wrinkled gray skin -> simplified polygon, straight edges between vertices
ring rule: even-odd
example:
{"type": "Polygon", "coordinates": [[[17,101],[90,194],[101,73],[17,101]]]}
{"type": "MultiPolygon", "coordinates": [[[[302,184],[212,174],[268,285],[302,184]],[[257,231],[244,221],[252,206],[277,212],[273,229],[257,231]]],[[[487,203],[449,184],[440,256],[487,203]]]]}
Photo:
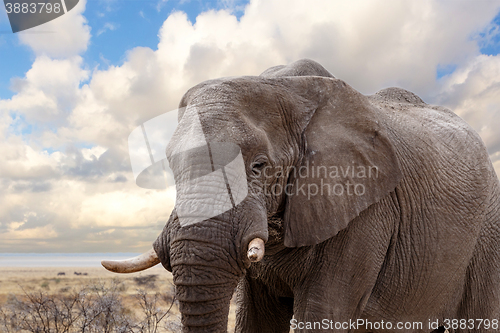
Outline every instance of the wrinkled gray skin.
{"type": "MultiPolygon", "coordinates": [[[[235,208],[211,219],[181,228],[175,210],[153,246],[164,267],[172,272],[180,307],[184,332],[226,332],[230,298],[237,291],[237,332],[289,332],[292,315],[299,322],[313,322],[325,319],[339,321],[362,318],[372,321],[423,321],[425,333],[429,319],[442,321],[446,318],[498,319],[500,303],[500,196],[499,182],[481,139],[464,121],[447,109],[426,104],[416,95],[398,88],[385,89],[372,96],[364,96],[313,61],[301,60],[290,65],[270,68],[258,77],[227,78],[204,82],[189,90],[182,99],[180,107],[196,105],[207,142],[235,142],[241,149],[250,186],[247,198],[235,208]],[[266,166],[274,170],[280,166],[300,166],[308,164],[329,166],[376,165],[379,173],[376,179],[363,180],[367,192],[360,196],[319,195],[309,198],[301,193],[291,196],[265,194],[258,184],[263,182],[261,170],[266,166]],[[266,241],[266,255],[260,263],[250,263],[246,256],[248,242],[257,236],[266,241]]],[[[320,178],[300,178],[297,182],[291,177],[278,177],[272,181],[283,185],[320,184],[320,178]]],[[[204,193],[199,193],[200,200],[211,197],[209,186],[204,193]]],[[[177,133],[182,136],[186,124],[180,121],[177,133]]],[[[470,332],[458,329],[453,332],[470,332]]]]}

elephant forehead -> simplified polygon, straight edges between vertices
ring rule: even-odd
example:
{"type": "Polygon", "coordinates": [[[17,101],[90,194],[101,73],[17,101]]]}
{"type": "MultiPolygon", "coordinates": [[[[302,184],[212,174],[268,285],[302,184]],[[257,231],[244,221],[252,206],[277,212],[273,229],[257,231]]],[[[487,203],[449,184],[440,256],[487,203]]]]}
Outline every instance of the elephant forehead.
{"type": "Polygon", "coordinates": [[[283,107],[291,107],[294,103],[290,103],[294,98],[286,88],[274,81],[251,77],[229,79],[204,86],[193,93],[188,104],[189,105],[198,107],[200,113],[204,112],[217,111],[223,113],[222,117],[226,117],[237,118],[237,114],[249,117],[256,121],[274,120],[281,117],[283,112],[283,107]]]}
{"type": "Polygon", "coordinates": [[[236,101],[244,101],[248,99],[253,100],[257,97],[260,99],[268,97],[272,97],[271,95],[279,90],[285,89],[275,80],[265,79],[257,77],[249,77],[242,77],[222,79],[201,83],[200,85],[194,87],[190,93],[190,102],[195,104],[215,100],[219,101],[223,100],[236,101]]]}
{"type": "Polygon", "coordinates": [[[261,112],[251,106],[239,107],[233,104],[216,103],[205,104],[189,105],[174,134],[173,140],[171,140],[172,146],[166,150],[176,154],[180,142],[183,147],[194,148],[212,142],[230,142],[235,144],[246,151],[250,148],[269,144],[268,135],[285,136],[285,129],[278,126],[282,121],[280,117],[264,119],[255,113],[261,112]]]}
{"type": "MultiPolygon", "coordinates": [[[[190,113],[190,119],[196,114],[206,142],[229,142],[234,143],[240,147],[245,159],[250,158],[257,153],[267,154],[271,159],[279,159],[285,150],[288,154],[290,150],[290,140],[285,139],[290,137],[291,126],[295,122],[292,118],[298,106],[297,97],[283,85],[276,80],[248,77],[223,80],[219,80],[193,88],[183,99],[186,109],[179,123],[179,128],[183,127],[184,116],[190,113]]],[[[194,135],[187,135],[185,140],[194,140],[194,135]]]]}

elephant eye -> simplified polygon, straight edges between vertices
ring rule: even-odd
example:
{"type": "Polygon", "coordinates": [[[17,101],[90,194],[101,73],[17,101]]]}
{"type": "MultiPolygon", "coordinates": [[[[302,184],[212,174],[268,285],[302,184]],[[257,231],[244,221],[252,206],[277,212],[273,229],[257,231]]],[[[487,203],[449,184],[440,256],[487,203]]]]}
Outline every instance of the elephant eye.
{"type": "Polygon", "coordinates": [[[264,168],[266,166],[266,162],[262,161],[258,161],[260,162],[254,162],[252,165],[252,170],[253,172],[257,172],[264,168]]]}

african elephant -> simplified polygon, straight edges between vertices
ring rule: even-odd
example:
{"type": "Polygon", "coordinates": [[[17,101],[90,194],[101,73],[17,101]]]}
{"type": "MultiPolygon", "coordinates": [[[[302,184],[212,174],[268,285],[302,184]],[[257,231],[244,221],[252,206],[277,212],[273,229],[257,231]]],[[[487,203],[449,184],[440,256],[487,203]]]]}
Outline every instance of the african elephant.
{"type": "Polygon", "coordinates": [[[190,89],[180,101],[179,125],[167,149],[177,184],[223,169],[223,163],[210,155],[211,170],[205,170],[203,154],[195,149],[179,157],[176,146],[192,141],[196,125],[206,141],[205,150],[217,145],[232,158],[240,152],[245,187],[244,196],[227,208],[220,194],[227,190],[234,196],[238,189],[201,181],[189,190],[177,187],[177,203],[165,227],[149,252],[131,261],[102,263],[116,272],[129,272],[147,268],[160,262],[173,276],[180,307],[184,332],[226,332],[230,300],[235,291],[238,306],[236,332],[289,332],[290,328],[300,332],[326,331],[341,332],[419,332],[444,331],[443,326],[450,326],[450,332],[480,332],[497,328],[500,311],[500,193],[499,182],[485,147],[477,133],[454,113],[445,108],[426,104],[415,94],[399,88],[388,88],[370,96],[363,95],[313,61],[301,60],[286,66],[271,67],[259,76],[224,78],[204,82],[190,89]],[[197,213],[198,207],[216,206],[216,217],[197,213]]]}

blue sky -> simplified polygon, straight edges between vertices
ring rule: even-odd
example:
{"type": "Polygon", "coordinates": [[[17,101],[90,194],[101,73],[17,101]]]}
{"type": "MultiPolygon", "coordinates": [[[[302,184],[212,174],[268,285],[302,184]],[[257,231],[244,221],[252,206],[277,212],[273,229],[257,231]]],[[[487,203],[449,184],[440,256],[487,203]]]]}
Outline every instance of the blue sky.
{"type": "Polygon", "coordinates": [[[484,42],[480,42],[480,50],[482,54],[491,55],[496,55],[500,53],[500,36],[499,32],[500,26],[500,12],[492,21],[492,25],[487,29],[479,34],[479,38],[490,37],[484,42]]]}
{"type": "Polygon", "coordinates": [[[318,61],[334,75],[367,95],[390,86],[398,86],[414,92],[428,103],[447,106],[468,122],[482,136],[495,168],[500,175],[500,1],[382,0],[218,0],[206,1],[184,0],[152,1],[80,0],[79,4],[67,14],[39,27],[15,34],[11,32],[5,9],[0,6],[0,156],[0,252],[142,252],[148,249],[167,219],[175,201],[175,188],[172,184],[164,191],[139,188],[135,183],[127,148],[128,135],[143,122],[176,108],[184,92],[201,81],[226,76],[257,75],[269,67],[308,58],[318,61]]]}
{"type": "MultiPolygon", "coordinates": [[[[203,11],[220,9],[226,7],[216,0],[203,1],[199,0],[183,1],[127,0],[123,1],[113,0],[88,0],[86,7],[85,16],[94,36],[84,56],[86,63],[91,67],[99,66],[105,68],[110,65],[118,65],[123,62],[126,51],[138,46],[148,47],[155,49],[158,43],[158,31],[165,20],[173,11],[184,11],[191,22],[195,23],[197,15],[203,11]]],[[[12,33],[5,9],[1,6],[0,11],[0,98],[10,98],[13,94],[10,90],[10,78],[15,77],[23,77],[31,66],[34,56],[28,46],[19,43],[17,35],[12,33]]],[[[234,12],[238,18],[242,13],[241,6],[245,5],[246,1],[240,1],[234,12]]]]}

